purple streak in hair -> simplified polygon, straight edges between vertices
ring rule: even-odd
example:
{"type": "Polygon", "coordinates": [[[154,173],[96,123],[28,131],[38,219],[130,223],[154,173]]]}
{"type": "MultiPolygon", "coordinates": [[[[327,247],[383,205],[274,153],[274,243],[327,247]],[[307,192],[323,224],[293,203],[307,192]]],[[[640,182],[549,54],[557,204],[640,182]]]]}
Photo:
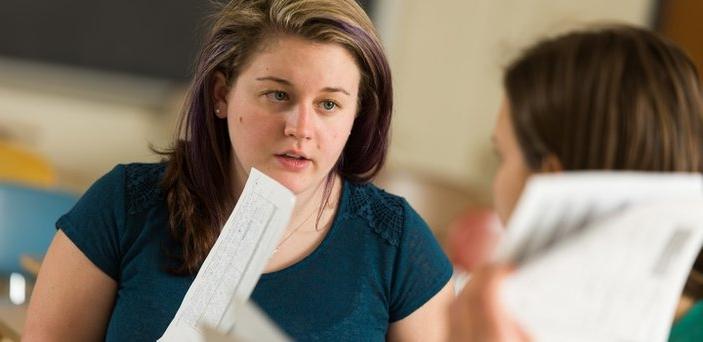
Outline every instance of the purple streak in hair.
{"type": "Polygon", "coordinates": [[[362,56],[357,56],[361,65],[360,67],[368,72],[368,85],[367,94],[362,94],[360,114],[355,121],[349,139],[342,155],[345,164],[339,164],[339,172],[350,179],[357,181],[367,181],[374,177],[383,166],[387,152],[392,109],[392,86],[390,69],[380,43],[365,30],[358,26],[334,19],[324,18],[315,21],[335,27],[351,36],[361,51],[362,56]]]}

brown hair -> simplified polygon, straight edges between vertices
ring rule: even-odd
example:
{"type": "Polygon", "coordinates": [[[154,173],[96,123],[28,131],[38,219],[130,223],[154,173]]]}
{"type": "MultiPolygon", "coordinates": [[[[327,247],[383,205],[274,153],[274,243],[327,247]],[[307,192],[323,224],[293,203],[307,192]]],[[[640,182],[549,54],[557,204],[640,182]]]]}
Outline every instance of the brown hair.
{"type": "MultiPolygon", "coordinates": [[[[392,108],[392,86],[389,66],[376,32],[369,18],[354,0],[233,0],[221,8],[214,18],[214,24],[200,52],[179,125],[179,136],[172,151],[167,152],[168,165],[162,185],[166,195],[170,221],[170,230],[180,249],[174,256],[179,264],[170,271],[179,274],[195,273],[211,248],[237,199],[230,186],[234,170],[229,166],[233,154],[225,120],[215,118],[212,88],[215,72],[222,72],[231,86],[241,70],[266,40],[276,35],[287,34],[294,35],[317,42],[339,44],[348,50],[355,58],[361,74],[359,94],[359,111],[344,149],[331,174],[336,173],[353,182],[366,182],[373,178],[383,166],[386,156],[392,108]]],[[[331,178],[329,176],[325,192],[329,196],[331,178]]]]}
{"type": "MultiPolygon", "coordinates": [[[[628,26],[612,26],[590,30],[573,32],[537,43],[509,66],[504,77],[504,86],[509,103],[514,130],[527,164],[531,169],[538,170],[547,156],[555,156],[566,170],[617,170],[703,172],[703,96],[695,66],[682,50],[669,41],[650,31],[628,26]]],[[[703,272],[703,252],[698,257],[686,288],[687,292],[697,298],[703,297],[703,282],[695,279],[703,272]]]]}

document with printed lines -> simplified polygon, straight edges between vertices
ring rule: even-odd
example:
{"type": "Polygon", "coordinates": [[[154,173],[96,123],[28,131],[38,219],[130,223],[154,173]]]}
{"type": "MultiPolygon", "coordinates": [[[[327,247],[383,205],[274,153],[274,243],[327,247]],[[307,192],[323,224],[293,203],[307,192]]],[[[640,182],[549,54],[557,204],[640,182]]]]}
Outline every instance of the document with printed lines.
{"type": "Polygon", "coordinates": [[[501,291],[503,303],[536,341],[666,341],[683,286],[703,242],[703,178],[698,174],[674,174],[607,172],[537,175],[528,182],[499,247],[496,259],[516,264],[517,269],[505,282],[501,291]]]}
{"type": "MultiPolygon", "coordinates": [[[[274,249],[276,244],[289,222],[295,202],[295,195],[286,188],[256,169],[252,168],[244,189],[233,211],[223,227],[219,236],[186,294],[177,312],[160,341],[205,341],[205,332],[219,332],[223,336],[236,334],[237,330],[258,328],[261,336],[277,336],[284,340],[284,335],[258,310],[248,300],[274,249]],[[238,326],[240,321],[265,322],[256,326],[248,325],[238,326]],[[243,314],[256,317],[241,317],[243,314]]],[[[254,335],[258,334],[244,331],[243,335],[254,335]]]]}

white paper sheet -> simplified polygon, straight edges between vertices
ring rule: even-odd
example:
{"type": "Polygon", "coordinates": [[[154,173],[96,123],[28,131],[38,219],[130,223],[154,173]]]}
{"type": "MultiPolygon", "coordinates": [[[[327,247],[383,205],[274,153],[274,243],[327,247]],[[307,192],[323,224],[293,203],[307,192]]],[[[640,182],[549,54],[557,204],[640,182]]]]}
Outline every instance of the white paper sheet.
{"type": "Polygon", "coordinates": [[[676,204],[672,206],[644,206],[630,209],[625,213],[588,227],[578,236],[556,245],[548,252],[531,259],[506,281],[503,290],[505,304],[537,341],[665,341],[683,285],[703,240],[703,202],[676,204]]]}
{"type": "Polygon", "coordinates": [[[502,259],[517,262],[519,269],[507,279],[502,290],[504,304],[537,341],[665,341],[684,282],[703,241],[703,187],[700,175],[598,173],[594,174],[566,174],[558,176],[540,176],[528,185],[510,224],[498,255],[502,259]]]}
{"type": "Polygon", "coordinates": [[[205,325],[221,331],[231,331],[235,321],[238,302],[244,302],[248,299],[265,267],[272,252],[289,222],[295,202],[295,195],[286,188],[257,170],[252,168],[244,189],[232,213],[186,294],[175,316],[160,341],[195,341],[202,340],[202,330],[205,325]]]}
{"type": "Polygon", "coordinates": [[[230,331],[226,332],[216,329],[205,327],[205,341],[210,342],[253,342],[257,341],[278,342],[286,342],[290,339],[279,329],[275,325],[257,306],[249,301],[244,302],[239,302],[235,304],[237,321],[230,331]]]}
{"type": "Polygon", "coordinates": [[[611,172],[563,172],[565,173],[532,176],[527,184],[507,226],[506,233],[497,249],[496,256],[498,260],[520,263],[556,242],[588,225],[591,221],[604,218],[611,214],[621,212],[626,208],[635,204],[658,203],[673,201],[695,201],[703,198],[703,177],[699,174],[611,172]]]}

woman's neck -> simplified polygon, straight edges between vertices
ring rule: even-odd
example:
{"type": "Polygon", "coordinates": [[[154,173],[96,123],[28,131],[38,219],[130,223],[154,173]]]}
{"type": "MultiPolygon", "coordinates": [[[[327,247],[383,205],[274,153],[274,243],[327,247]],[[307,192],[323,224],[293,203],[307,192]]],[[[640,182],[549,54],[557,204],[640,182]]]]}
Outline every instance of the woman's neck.
{"type": "MultiPolygon", "coordinates": [[[[292,229],[301,225],[302,222],[307,222],[306,226],[315,224],[317,220],[312,217],[322,209],[323,204],[327,207],[327,203],[323,203],[325,200],[325,192],[328,182],[326,177],[321,183],[309,191],[301,193],[296,195],[296,204],[288,228],[292,229]]],[[[338,193],[337,180],[338,175],[332,175],[333,179],[331,186],[332,186],[330,197],[334,199],[336,194],[338,193]]]]}

